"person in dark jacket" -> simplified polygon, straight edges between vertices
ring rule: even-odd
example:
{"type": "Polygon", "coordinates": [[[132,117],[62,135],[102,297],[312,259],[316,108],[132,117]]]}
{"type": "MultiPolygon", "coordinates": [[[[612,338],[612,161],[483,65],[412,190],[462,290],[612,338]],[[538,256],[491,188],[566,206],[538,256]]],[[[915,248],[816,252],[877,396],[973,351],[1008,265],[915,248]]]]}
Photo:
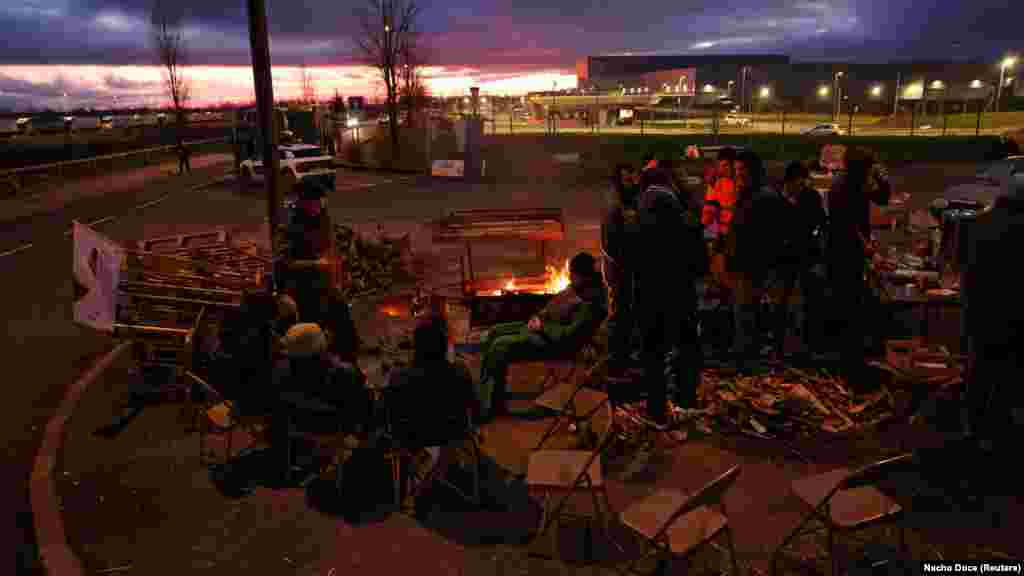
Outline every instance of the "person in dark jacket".
{"type": "Polygon", "coordinates": [[[776,226],[780,202],[776,193],[767,185],[762,161],[753,151],[744,150],[734,163],[736,198],[733,221],[724,242],[728,269],[734,284],[734,318],[735,326],[734,347],[737,369],[746,373],[757,368],[760,351],[758,321],[760,306],[765,294],[765,287],[769,274],[777,265],[782,243],[782,233],[776,226]]]}
{"type": "Polygon", "coordinates": [[[1008,258],[1024,241],[1024,174],[1017,174],[1010,179],[1006,190],[997,200],[992,210],[979,216],[968,238],[968,263],[963,275],[964,317],[964,331],[968,341],[968,382],[967,393],[969,433],[973,438],[998,450],[1019,447],[1019,434],[1010,433],[1014,411],[1020,411],[1024,403],[1019,382],[1012,376],[1020,373],[1021,363],[1017,338],[1024,330],[1024,315],[1020,306],[1014,305],[1019,289],[1017,283],[1008,277],[1008,258]]]}
{"type": "Polygon", "coordinates": [[[785,234],[779,266],[782,294],[780,305],[781,310],[775,328],[776,355],[781,357],[789,326],[788,311],[795,288],[799,286],[803,302],[802,313],[800,317],[801,336],[805,347],[815,347],[820,341],[820,335],[811,333],[811,327],[820,310],[819,304],[821,287],[814,269],[822,259],[822,242],[826,220],[821,195],[808,184],[809,169],[802,162],[791,162],[786,169],[778,227],[785,234]]]}
{"type": "Polygon", "coordinates": [[[477,395],[483,415],[493,416],[505,413],[506,373],[511,362],[543,358],[570,352],[589,331],[595,330],[606,317],[608,307],[606,289],[596,268],[596,260],[589,254],[584,252],[574,256],[570,262],[571,285],[554,296],[544,309],[527,323],[517,322],[499,324],[489,331],[482,345],[482,363],[480,383],[477,395]]]}
{"type": "Polygon", "coordinates": [[[644,372],[644,386],[647,391],[647,416],[658,423],[666,423],[668,414],[666,400],[670,382],[675,382],[677,403],[686,407],[695,404],[701,366],[696,330],[696,280],[707,272],[707,254],[698,217],[685,209],[672,187],[672,176],[665,171],[655,168],[644,172],[642,178],[643,191],[638,202],[639,216],[637,290],[637,315],[642,344],[642,360],[644,372]],[[666,277],[666,264],[676,269],[671,278],[666,277]],[[667,249],[676,256],[670,265],[666,255],[667,249]]]}
{"type": "Polygon", "coordinates": [[[835,314],[834,334],[829,335],[839,339],[842,368],[848,378],[857,378],[865,366],[865,343],[866,327],[863,322],[868,289],[865,280],[865,261],[873,255],[873,246],[871,241],[870,204],[887,205],[892,191],[887,175],[870,150],[852,146],[846,150],[846,173],[835,180],[829,194],[829,215],[827,257],[832,296],[831,306],[835,314]]]}
{"type": "Polygon", "coordinates": [[[625,369],[633,350],[632,346],[634,327],[634,295],[635,254],[632,249],[635,242],[637,215],[636,205],[639,189],[634,183],[631,167],[622,164],[616,167],[613,178],[613,196],[610,200],[610,205],[602,221],[602,268],[605,280],[610,292],[611,313],[608,319],[609,343],[609,369],[617,372],[625,369]]]}

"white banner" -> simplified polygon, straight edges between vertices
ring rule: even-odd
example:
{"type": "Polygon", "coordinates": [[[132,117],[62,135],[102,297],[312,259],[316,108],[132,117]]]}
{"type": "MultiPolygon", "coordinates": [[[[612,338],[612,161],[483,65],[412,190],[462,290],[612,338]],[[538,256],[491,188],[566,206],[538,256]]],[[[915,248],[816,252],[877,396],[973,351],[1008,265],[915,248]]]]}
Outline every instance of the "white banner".
{"type": "Polygon", "coordinates": [[[88,227],[77,222],[73,222],[73,271],[74,291],[73,316],[74,322],[105,332],[113,332],[115,320],[117,295],[123,253],[120,246],[88,227]]]}
{"type": "Polygon", "coordinates": [[[464,160],[435,160],[432,164],[432,168],[431,172],[432,176],[449,177],[456,177],[454,178],[464,177],[465,171],[464,160]]]}

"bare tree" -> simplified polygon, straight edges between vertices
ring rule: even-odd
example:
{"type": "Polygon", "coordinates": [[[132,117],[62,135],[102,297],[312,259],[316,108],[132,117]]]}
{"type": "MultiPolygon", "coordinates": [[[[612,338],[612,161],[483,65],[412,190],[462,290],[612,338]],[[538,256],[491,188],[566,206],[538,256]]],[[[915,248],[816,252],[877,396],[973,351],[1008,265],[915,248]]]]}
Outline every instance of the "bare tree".
{"type": "Polygon", "coordinates": [[[401,65],[400,76],[401,80],[400,95],[400,101],[405,107],[408,115],[407,126],[413,126],[416,114],[426,106],[428,94],[421,76],[420,71],[426,59],[424,51],[418,41],[419,37],[415,34],[410,34],[400,49],[400,61],[401,65]]]}
{"type": "Polygon", "coordinates": [[[186,109],[191,96],[191,86],[184,74],[187,59],[184,34],[184,20],[183,13],[169,3],[162,0],[155,0],[151,17],[151,33],[158,64],[164,68],[164,82],[165,92],[173,107],[176,124],[176,137],[178,144],[182,144],[186,109]]]}
{"type": "Polygon", "coordinates": [[[316,92],[313,78],[305,64],[301,66],[302,99],[305,104],[312,104],[316,102],[316,92]]]}
{"type": "Polygon", "coordinates": [[[401,85],[400,70],[402,49],[416,33],[420,9],[415,0],[367,0],[367,5],[360,16],[360,29],[354,40],[367,64],[374,66],[380,71],[386,91],[386,104],[393,159],[399,156],[398,107],[401,85]]]}

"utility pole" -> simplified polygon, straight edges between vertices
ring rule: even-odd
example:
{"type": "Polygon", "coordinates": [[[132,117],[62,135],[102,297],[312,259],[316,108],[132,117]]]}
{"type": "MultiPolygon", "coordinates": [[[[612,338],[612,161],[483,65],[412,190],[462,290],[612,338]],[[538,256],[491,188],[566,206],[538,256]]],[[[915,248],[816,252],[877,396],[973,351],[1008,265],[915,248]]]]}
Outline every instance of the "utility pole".
{"type": "Polygon", "coordinates": [[[275,257],[279,254],[278,239],[280,205],[277,186],[278,181],[279,161],[277,150],[277,133],[275,129],[274,106],[266,12],[264,0],[248,0],[250,42],[253,66],[254,83],[260,130],[263,135],[263,152],[264,174],[270,230],[270,247],[275,257]]]}
{"type": "Polygon", "coordinates": [[[897,77],[896,90],[894,96],[893,114],[894,116],[898,114],[899,96],[901,89],[901,73],[898,72],[897,77]]]}

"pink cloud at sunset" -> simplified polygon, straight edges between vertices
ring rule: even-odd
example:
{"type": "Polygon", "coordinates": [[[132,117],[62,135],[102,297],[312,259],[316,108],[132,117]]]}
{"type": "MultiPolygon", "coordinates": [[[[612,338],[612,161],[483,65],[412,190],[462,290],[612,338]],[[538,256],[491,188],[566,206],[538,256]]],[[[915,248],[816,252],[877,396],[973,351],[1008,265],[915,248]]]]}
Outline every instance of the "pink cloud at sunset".
{"type": "MultiPolygon", "coordinates": [[[[155,66],[52,65],[41,66],[15,65],[0,67],[0,105],[17,110],[50,108],[57,109],[81,107],[104,108],[138,106],[162,106],[166,100],[163,90],[163,70],[155,66]]],[[[439,66],[423,68],[423,80],[431,93],[437,96],[456,96],[468,94],[471,86],[479,86],[483,94],[517,95],[532,91],[572,88],[576,86],[576,76],[555,70],[492,74],[472,68],[448,68],[439,66]]],[[[240,66],[195,66],[187,68],[186,75],[192,83],[193,105],[199,107],[229,102],[248,102],[254,99],[252,68],[240,66]]],[[[365,66],[309,67],[319,99],[328,99],[336,92],[345,97],[361,95],[373,100],[384,98],[383,85],[376,70],[365,66]]],[[[273,68],[275,98],[285,100],[301,96],[301,67],[281,67],[273,68]]]]}

